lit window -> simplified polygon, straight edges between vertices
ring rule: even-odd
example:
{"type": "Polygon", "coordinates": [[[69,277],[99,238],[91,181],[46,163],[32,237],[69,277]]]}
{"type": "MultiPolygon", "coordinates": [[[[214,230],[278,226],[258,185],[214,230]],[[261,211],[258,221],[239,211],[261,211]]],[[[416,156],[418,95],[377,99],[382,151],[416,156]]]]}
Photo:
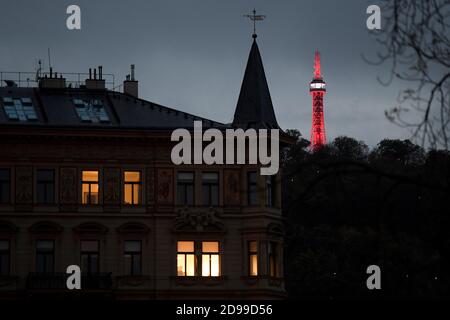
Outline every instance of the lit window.
{"type": "Polygon", "coordinates": [[[24,98],[19,98],[3,97],[4,110],[10,120],[29,121],[38,120],[35,109],[34,108],[33,103],[31,99],[26,97],[24,98]]]}
{"type": "Polygon", "coordinates": [[[54,170],[37,170],[37,175],[36,179],[37,183],[37,202],[41,204],[49,204],[54,203],[55,181],[55,175],[54,170]]]}
{"type": "Polygon", "coordinates": [[[0,169],[0,203],[9,203],[10,201],[10,170],[8,169],[0,169]]]}
{"type": "Polygon", "coordinates": [[[91,122],[95,123],[104,122],[111,122],[103,104],[103,101],[98,99],[85,100],[81,99],[73,99],[73,104],[74,102],[77,114],[81,121],[86,122],[91,122]]]}
{"type": "Polygon", "coordinates": [[[219,242],[204,241],[202,244],[202,277],[214,277],[220,275],[220,269],[219,246],[219,242]]]}
{"type": "Polygon", "coordinates": [[[50,273],[54,272],[54,259],[55,255],[54,250],[54,240],[38,240],[36,243],[36,271],[39,273],[50,273]]]}
{"type": "Polygon", "coordinates": [[[202,183],[203,205],[205,206],[219,206],[219,176],[217,172],[206,172],[202,174],[202,183]]]}
{"type": "Polygon", "coordinates": [[[194,205],[194,172],[178,172],[177,179],[177,203],[180,205],[194,205]]]}
{"type": "Polygon", "coordinates": [[[9,240],[0,240],[0,276],[9,275],[10,271],[10,244],[9,240]]]}
{"type": "Polygon", "coordinates": [[[177,241],[177,276],[195,276],[195,272],[196,266],[195,260],[194,241],[177,241]]]}
{"type": "Polygon", "coordinates": [[[249,269],[249,275],[252,276],[257,276],[258,274],[258,245],[257,241],[249,241],[248,244],[248,253],[249,261],[248,259],[249,269]]]}
{"type": "Polygon", "coordinates": [[[124,203],[130,205],[135,205],[140,204],[141,200],[141,175],[139,171],[124,171],[124,203]]]}
{"type": "Polygon", "coordinates": [[[266,179],[266,206],[270,207],[274,207],[275,205],[276,188],[274,187],[276,186],[275,182],[276,176],[267,176],[266,179]]]}
{"type": "Polygon", "coordinates": [[[82,204],[99,204],[99,171],[82,171],[82,204]]]}
{"type": "Polygon", "coordinates": [[[141,275],[142,271],[141,270],[142,249],[142,245],[141,241],[136,240],[131,240],[129,241],[125,241],[124,255],[126,268],[126,275],[141,275]]]}
{"type": "Polygon", "coordinates": [[[90,274],[99,272],[99,241],[93,240],[89,240],[87,241],[81,241],[81,269],[83,273],[88,273],[90,274]]]}
{"type": "Polygon", "coordinates": [[[251,205],[256,205],[257,203],[257,177],[256,172],[248,172],[247,175],[247,184],[248,200],[248,204],[251,205]]]}
{"type": "Polygon", "coordinates": [[[269,242],[268,247],[268,255],[269,271],[269,275],[276,278],[278,270],[277,269],[277,246],[275,242],[269,242]]]}

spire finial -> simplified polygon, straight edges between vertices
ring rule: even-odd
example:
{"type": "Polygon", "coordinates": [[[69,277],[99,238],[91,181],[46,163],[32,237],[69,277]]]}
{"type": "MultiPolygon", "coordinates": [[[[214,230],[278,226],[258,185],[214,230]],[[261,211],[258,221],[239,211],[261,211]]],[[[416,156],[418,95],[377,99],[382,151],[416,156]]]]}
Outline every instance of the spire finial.
{"type": "Polygon", "coordinates": [[[320,58],[320,54],[318,50],[316,48],[315,55],[314,72],[314,77],[315,79],[319,79],[322,78],[321,73],[320,58]]]}
{"type": "Polygon", "coordinates": [[[253,39],[256,39],[257,36],[256,31],[256,21],[262,21],[267,16],[263,15],[257,15],[256,13],[256,9],[253,9],[252,14],[248,14],[243,16],[246,17],[253,21],[253,33],[252,35],[253,39]]]}

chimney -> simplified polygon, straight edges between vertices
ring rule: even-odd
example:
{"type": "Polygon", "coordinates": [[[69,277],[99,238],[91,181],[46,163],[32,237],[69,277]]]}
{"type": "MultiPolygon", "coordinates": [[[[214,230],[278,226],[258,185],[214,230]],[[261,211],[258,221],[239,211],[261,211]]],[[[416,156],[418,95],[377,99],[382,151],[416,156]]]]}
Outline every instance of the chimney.
{"type": "Polygon", "coordinates": [[[125,94],[138,98],[138,81],[135,80],[135,66],[133,63],[131,66],[131,74],[126,76],[126,80],[123,83],[123,90],[124,94],[125,94]]]}
{"type": "Polygon", "coordinates": [[[102,66],[98,66],[99,72],[98,71],[99,76],[97,80],[97,70],[98,69],[94,68],[93,77],[92,79],[92,72],[90,67],[89,72],[89,78],[85,80],[86,89],[97,90],[105,90],[105,81],[102,77],[102,66]]]}
{"type": "Polygon", "coordinates": [[[66,86],[66,79],[64,79],[61,73],[59,78],[58,79],[58,74],[56,71],[53,75],[53,70],[54,69],[50,68],[49,78],[46,74],[44,77],[40,77],[39,80],[39,86],[40,88],[49,89],[64,89],[66,86]]]}

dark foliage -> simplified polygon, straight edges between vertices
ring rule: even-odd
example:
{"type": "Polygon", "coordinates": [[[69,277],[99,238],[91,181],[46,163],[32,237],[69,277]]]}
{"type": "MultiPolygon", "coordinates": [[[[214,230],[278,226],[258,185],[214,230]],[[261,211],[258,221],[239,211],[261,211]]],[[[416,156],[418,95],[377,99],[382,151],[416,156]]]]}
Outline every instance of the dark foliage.
{"type": "Polygon", "coordinates": [[[431,151],[427,153],[420,147],[407,140],[383,140],[370,153],[365,143],[346,137],[340,137],[317,152],[311,153],[307,150],[309,142],[300,138],[299,133],[291,130],[290,134],[297,137],[298,142],[283,154],[284,204],[283,210],[286,221],[285,271],[287,288],[290,298],[369,298],[373,297],[392,298],[450,297],[450,153],[446,151],[431,151]],[[368,290],[366,286],[366,268],[373,264],[380,266],[382,290],[368,290]]]}

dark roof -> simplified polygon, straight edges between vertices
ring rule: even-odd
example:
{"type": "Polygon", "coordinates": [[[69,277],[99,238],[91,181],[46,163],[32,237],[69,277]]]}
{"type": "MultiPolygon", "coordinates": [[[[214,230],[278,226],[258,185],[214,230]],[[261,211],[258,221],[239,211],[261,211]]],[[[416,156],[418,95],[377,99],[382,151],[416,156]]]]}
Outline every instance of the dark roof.
{"type": "Polygon", "coordinates": [[[244,76],[238,101],[234,116],[233,127],[250,128],[279,128],[275,115],[261,57],[256,40],[255,36],[249,56],[244,76]]]}
{"type": "Polygon", "coordinates": [[[122,93],[105,90],[94,90],[81,88],[51,89],[14,87],[0,87],[0,126],[28,126],[51,127],[74,127],[88,129],[108,128],[115,129],[141,129],[145,130],[152,129],[160,130],[179,128],[192,128],[194,120],[201,120],[204,128],[217,127],[217,128],[230,127],[221,123],[206,119],[187,113],[144,100],[132,97],[122,93]],[[14,98],[12,99],[31,98],[37,119],[23,121],[10,119],[5,108],[4,97],[14,98]],[[96,122],[82,121],[78,115],[74,99],[90,101],[100,101],[109,120],[96,122]]]}

